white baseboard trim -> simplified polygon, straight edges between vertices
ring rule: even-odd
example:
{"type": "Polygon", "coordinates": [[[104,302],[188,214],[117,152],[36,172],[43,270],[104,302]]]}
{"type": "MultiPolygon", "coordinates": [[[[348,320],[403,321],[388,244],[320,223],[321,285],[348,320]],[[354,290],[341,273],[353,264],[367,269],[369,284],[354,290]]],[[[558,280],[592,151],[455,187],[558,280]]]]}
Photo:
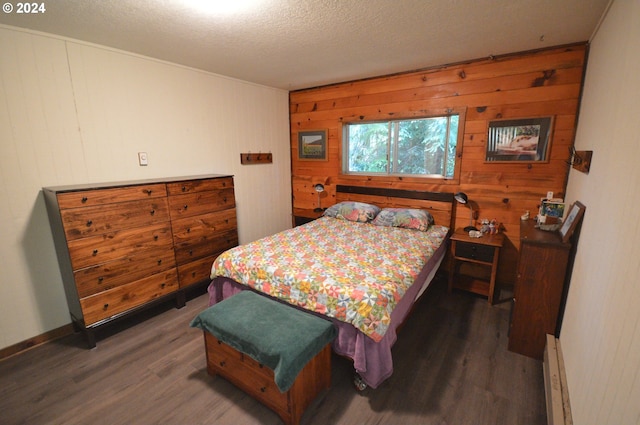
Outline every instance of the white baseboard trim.
{"type": "Polygon", "coordinates": [[[544,352],[543,369],[547,410],[547,417],[548,425],[573,425],[563,358],[559,340],[552,335],[547,335],[546,347],[544,352]]]}

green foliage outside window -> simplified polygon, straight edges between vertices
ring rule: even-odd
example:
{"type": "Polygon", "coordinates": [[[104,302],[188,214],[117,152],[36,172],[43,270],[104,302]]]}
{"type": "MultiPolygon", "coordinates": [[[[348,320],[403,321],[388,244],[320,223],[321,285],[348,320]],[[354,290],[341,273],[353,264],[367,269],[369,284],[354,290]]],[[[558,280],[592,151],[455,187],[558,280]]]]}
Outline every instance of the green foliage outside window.
{"type": "Polygon", "coordinates": [[[344,139],[347,144],[348,159],[345,172],[355,174],[378,174],[432,176],[453,178],[456,156],[456,149],[459,119],[458,115],[378,122],[347,124],[344,139]]]}

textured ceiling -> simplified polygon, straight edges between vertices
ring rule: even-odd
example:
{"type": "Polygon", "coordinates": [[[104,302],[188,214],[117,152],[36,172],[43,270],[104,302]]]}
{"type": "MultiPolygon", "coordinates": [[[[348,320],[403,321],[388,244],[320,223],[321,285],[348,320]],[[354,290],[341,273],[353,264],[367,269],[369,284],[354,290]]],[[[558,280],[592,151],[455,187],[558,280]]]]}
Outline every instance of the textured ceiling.
{"type": "Polygon", "coordinates": [[[184,3],[188,0],[45,0],[46,13],[35,14],[0,13],[0,24],[21,27],[94,43],[164,60],[263,85],[292,90],[424,68],[508,53],[531,50],[589,40],[606,9],[610,0],[264,0],[243,12],[222,15],[200,11],[184,3]]]}

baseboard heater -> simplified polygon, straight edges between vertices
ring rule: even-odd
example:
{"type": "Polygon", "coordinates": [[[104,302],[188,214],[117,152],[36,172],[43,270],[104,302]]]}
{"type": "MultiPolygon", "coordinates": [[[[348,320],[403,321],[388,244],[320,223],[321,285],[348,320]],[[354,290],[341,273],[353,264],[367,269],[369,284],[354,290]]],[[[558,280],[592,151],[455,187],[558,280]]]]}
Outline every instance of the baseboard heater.
{"type": "Polygon", "coordinates": [[[552,335],[547,335],[546,345],[544,353],[543,368],[548,425],[573,425],[563,358],[559,340],[552,335]]]}

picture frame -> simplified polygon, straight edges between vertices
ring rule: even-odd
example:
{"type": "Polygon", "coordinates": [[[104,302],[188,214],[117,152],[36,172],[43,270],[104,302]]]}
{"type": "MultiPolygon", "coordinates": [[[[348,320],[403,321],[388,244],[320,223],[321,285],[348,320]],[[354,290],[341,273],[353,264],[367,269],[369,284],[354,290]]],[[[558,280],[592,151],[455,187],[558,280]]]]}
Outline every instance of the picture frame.
{"type": "Polygon", "coordinates": [[[307,131],[298,131],[298,160],[306,160],[327,161],[327,130],[307,130],[307,131]]]}
{"type": "Polygon", "coordinates": [[[496,120],[489,122],[487,137],[485,161],[490,163],[499,162],[548,162],[549,158],[550,143],[553,121],[553,117],[549,117],[518,119],[496,120]]]}
{"type": "Polygon", "coordinates": [[[542,199],[540,204],[539,217],[542,223],[552,224],[561,222],[564,216],[566,208],[565,207],[565,203],[560,199],[542,199]]]}
{"type": "Polygon", "coordinates": [[[560,235],[562,238],[562,242],[565,243],[569,241],[582,217],[583,217],[586,208],[581,202],[577,201],[571,206],[564,222],[559,230],[560,235]]]}

